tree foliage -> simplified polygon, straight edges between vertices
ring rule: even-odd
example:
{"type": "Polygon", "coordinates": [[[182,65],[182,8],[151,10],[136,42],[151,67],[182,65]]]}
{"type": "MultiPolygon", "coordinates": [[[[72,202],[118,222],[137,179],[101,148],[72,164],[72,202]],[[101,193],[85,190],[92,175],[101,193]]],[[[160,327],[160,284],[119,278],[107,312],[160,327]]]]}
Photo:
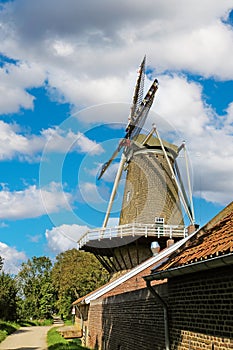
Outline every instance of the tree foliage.
{"type": "Polygon", "coordinates": [[[2,270],[3,264],[3,259],[0,255],[0,272],[2,270]]]}
{"type": "Polygon", "coordinates": [[[15,278],[1,271],[0,276],[0,319],[8,321],[12,321],[16,320],[17,316],[17,302],[18,300],[17,295],[17,291],[18,291],[16,283],[15,278]]]}
{"type": "Polygon", "coordinates": [[[47,318],[50,316],[54,306],[54,292],[51,280],[51,274],[52,264],[51,260],[47,257],[33,257],[33,258],[22,264],[22,268],[18,274],[18,281],[22,299],[22,308],[21,312],[24,317],[35,318],[47,318]]]}
{"type": "Polygon", "coordinates": [[[92,254],[72,249],[57,255],[56,260],[53,267],[51,260],[47,257],[34,257],[23,263],[17,276],[12,276],[1,271],[3,264],[3,260],[0,256],[0,318],[6,320],[14,320],[17,318],[30,318],[35,319],[51,317],[52,312],[56,311],[65,316],[70,316],[71,306],[72,302],[78,298],[94,290],[107,282],[109,275],[96,258],[92,254]]]}
{"type": "Polygon", "coordinates": [[[108,274],[96,258],[92,254],[74,249],[61,253],[56,257],[56,261],[52,270],[52,279],[54,287],[57,293],[57,307],[60,313],[67,314],[71,307],[71,303],[76,299],[94,290],[107,282],[109,276],[108,274]]]}

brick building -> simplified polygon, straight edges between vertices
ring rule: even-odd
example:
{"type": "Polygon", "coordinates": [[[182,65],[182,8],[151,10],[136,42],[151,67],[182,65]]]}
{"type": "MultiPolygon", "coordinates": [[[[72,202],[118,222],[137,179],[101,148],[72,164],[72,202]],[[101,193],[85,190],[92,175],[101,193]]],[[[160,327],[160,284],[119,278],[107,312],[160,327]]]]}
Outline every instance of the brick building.
{"type": "Polygon", "coordinates": [[[138,349],[147,350],[155,349],[188,350],[206,349],[217,350],[233,349],[233,207],[233,202],[201,229],[154,256],[130,271],[112,281],[98,290],[74,302],[77,309],[76,314],[76,321],[81,322],[84,332],[83,343],[94,349],[115,350],[134,350],[138,349]]]}
{"type": "MultiPolygon", "coordinates": [[[[104,348],[103,345],[107,341],[106,332],[108,333],[108,329],[102,325],[105,323],[105,316],[103,312],[105,301],[106,303],[105,313],[108,308],[106,301],[110,301],[110,297],[117,296],[123,296],[123,301],[126,296],[131,298],[131,294],[139,292],[139,295],[150,294],[146,289],[146,283],[143,278],[144,274],[149,274],[153,266],[159,262],[180,247],[183,241],[178,241],[178,242],[142,263],[129,271],[122,274],[98,289],[76,300],[73,304],[76,308],[76,323],[83,331],[83,344],[92,348],[101,349],[107,348],[106,343],[104,348]]],[[[151,284],[159,284],[163,285],[165,283],[155,281],[151,284]]],[[[187,238],[183,239],[187,241],[187,238]]]]}

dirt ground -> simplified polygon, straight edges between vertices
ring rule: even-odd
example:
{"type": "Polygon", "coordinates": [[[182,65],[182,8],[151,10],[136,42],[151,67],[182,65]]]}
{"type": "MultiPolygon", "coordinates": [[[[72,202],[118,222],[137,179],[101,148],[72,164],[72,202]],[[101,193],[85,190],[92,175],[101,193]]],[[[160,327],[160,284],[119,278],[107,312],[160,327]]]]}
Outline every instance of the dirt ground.
{"type": "Polygon", "coordinates": [[[52,327],[50,326],[33,326],[31,327],[22,327],[18,330],[9,336],[2,342],[0,344],[0,349],[3,350],[47,350],[46,338],[48,330],[52,327]]]}

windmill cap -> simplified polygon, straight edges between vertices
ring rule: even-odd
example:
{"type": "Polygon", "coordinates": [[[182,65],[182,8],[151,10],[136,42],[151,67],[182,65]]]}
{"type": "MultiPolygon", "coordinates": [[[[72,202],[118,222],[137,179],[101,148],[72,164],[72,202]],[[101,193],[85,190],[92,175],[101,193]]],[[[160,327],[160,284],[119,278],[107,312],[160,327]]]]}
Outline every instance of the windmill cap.
{"type": "MultiPolygon", "coordinates": [[[[161,146],[158,138],[154,136],[151,136],[144,146],[147,146],[153,148],[161,148],[161,146]]],[[[162,140],[164,147],[172,153],[176,155],[178,154],[178,146],[175,145],[164,140],[162,140]]],[[[146,135],[144,134],[139,134],[132,140],[136,143],[143,144],[144,139],[145,141],[146,135]]]]}

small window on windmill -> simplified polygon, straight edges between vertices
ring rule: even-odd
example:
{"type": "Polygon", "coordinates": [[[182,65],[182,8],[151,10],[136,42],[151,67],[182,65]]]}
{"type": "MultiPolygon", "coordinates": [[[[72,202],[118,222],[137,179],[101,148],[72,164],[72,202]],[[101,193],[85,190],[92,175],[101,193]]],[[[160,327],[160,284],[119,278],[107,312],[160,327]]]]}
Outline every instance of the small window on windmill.
{"type": "Polygon", "coordinates": [[[129,202],[130,198],[131,191],[128,191],[126,195],[126,201],[129,202]]]}
{"type": "Polygon", "coordinates": [[[156,230],[161,233],[163,232],[164,222],[164,218],[162,217],[155,217],[155,222],[156,230]]]}
{"type": "Polygon", "coordinates": [[[155,223],[157,224],[164,225],[164,218],[162,217],[155,217],[155,223]]]}

